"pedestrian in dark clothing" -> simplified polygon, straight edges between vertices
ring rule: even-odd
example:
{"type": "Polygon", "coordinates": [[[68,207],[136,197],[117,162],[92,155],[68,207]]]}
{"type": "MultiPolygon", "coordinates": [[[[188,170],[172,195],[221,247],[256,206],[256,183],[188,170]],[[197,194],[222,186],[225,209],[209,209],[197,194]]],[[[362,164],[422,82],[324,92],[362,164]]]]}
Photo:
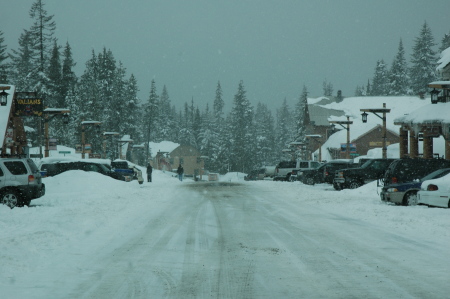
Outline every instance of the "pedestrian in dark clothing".
{"type": "Polygon", "coordinates": [[[148,163],[147,168],[147,178],[148,182],[152,182],[152,169],[153,169],[151,165],[149,164],[151,163],[148,163]]]}
{"type": "Polygon", "coordinates": [[[183,166],[182,168],[181,164],[179,164],[179,166],[177,170],[178,177],[180,181],[182,181],[184,172],[183,166]]]}

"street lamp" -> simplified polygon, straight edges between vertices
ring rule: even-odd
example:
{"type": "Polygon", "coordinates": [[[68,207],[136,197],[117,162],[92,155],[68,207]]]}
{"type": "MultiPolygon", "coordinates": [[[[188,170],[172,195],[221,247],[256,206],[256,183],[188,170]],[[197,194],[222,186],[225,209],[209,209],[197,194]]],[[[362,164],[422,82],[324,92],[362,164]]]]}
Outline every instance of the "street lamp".
{"type": "Polygon", "coordinates": [[[433,90],[430,92],[431,96],[431,103],[433,104],[437,104],[439,100],[439,97],[438,96],[441,91],[440,90],[436,90],[434,87],[433,90]]]}
{"type": "Polygon", "coordinates": [[[347,121],[329,121],[329,123],[335,124],[339,124],[342,128],[346,129],[347,133],[346,154],[346,158],[349,159],[350,159],[350,124],[354,124],[352,123],[354,122],[349,120],[349,116],[347,116],[347,121]],[[347,125],[345,128],[344,125],[347,125]]]}
{"type": "Polygon", "coordinates": [[[1,106],[6,106],[7,104],[7,98],[9,94],[6,92],[4,91],[6,90],[2,90],[0,93],[0,102],[1,106]]]}
{"type": "Polygon", "coordinates": [[[82,159],[85,159],[85,127],[88,126],[92,126],[96,127],[97,133],[99,133],[101,122],[97,121],[83,121],[81,122],[82,130],[82,159]]]}
{"type": "Polygon", "coordinates": [[[321,162],[322,160],[321,150],[322,144],[320,140],[322,137],[322,135],[305,135],[306,138],[309,138],[313,140],[319,144],[319,154],[318,161],[321,162]]]}
{"type": "Polygon", "coordinates": [[[47,108],[43,110],[44,120],[44,132],[45,146],[44,157],[49,157],[49,138],[48,134],[49,126],[48,124],[50,120],[57,116],[61,116],[63,121],[63,124],[68,124],[69,120],[69,116],[70,110],[66,109],[52,108],[47,108]]]}
{"type": "Polygon", "coordinates": [[[387,139],[386,134],[386,113],[389,113],[391,109],[386,108],[386,103],[383,103],[383,108],[365,109],[359,109],[364,113],[360,114],[362,115],[362,122],[365,123],[367,122],[367,118],[368,114],[365,112],[370,112],[372,113],[381,119],[382,119],[383,123],[383,139],[382,158],[385,159],[387,158],[387,154],[386,139],[387,139]],[[383,113],[383,116],[378,115],[377,113],[383,113]]]}

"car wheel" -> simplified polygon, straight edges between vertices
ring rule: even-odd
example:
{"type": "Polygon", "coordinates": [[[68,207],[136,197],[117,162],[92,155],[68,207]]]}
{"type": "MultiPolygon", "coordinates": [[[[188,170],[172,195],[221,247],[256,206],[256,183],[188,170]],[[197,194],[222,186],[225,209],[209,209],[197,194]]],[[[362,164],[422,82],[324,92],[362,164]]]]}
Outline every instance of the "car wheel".
{"type": "Polygon", "coordinates": [[[0,203],[4,204],[11,208],[11,209],[19,205],[19,196],[16,190],[5,190],[0,196],[0,203]]]}
{"type": "Polygon", "coordinates": [[[404,196],[403,205],[406,206],[412,206],[417,205],[418,199],[417,192],[409,192],[404,196]]]}
{"type": "Polygon", "coordinates": [[[307,179],[306,177],[305,184],[310,185],[314,185],[314,179],[312,177],[308,177],[307,179]]]}
{"type": "Polygon", "coordinates": [[[349,185],[349,189],[355,189],[360,187],[361,185],[358,181],[354,180],[352,181],[351,181],[349,185]]]}

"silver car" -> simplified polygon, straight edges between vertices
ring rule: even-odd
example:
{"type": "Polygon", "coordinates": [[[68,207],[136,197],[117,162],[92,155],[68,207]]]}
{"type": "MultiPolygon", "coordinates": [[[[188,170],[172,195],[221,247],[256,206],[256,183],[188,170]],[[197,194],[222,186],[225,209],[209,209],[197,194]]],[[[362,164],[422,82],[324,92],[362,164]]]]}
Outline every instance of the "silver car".
{"type": "Polygon", "coordinates": [[[41,197],[45,194],[45,184],[42,183],[42,177],[35,164],[31,159],[23,158],[0,158],[0,203],[8,206],[11,208],[18,206],[30,205],[31,200],[41,197]]]}

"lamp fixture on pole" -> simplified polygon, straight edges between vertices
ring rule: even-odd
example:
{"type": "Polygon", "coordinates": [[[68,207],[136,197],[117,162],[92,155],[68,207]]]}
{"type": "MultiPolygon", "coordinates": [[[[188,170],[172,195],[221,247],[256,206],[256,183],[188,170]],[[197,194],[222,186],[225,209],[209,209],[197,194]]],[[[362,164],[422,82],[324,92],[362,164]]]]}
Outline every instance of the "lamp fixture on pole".
{"type": "Polygon", "coordinates": [[[387,158],[387,148],[386,143],[387,139],[386,132],[387,134],[386,125],[386,114],[390,112],[391,109],[386,108],[386,103],[383,103],[383,108],[364,109],[360,109],[360,111],[364,112],[362,114],[362,122],[365,123],[367,122],[367,118],[368,114],[365,112],[370,112],[372,113],[381,119],[382,119],[383,123],[382,133],[383,137],[382,136],[383,141],[382,150],[382,158],[385,159],[387,158]],[[378,115],[377,113],[381,113],[384,115],[382,116],[378,115]]]}
{"type": "Polygon", "coordinates": [[[45,146],[44,157],[49,157],[49,124],[48,124],[50,120],[57,116],[61,116],[63,121],[63,124],[68,124],[69,120],[69,116],[70,110],[66,109],[52,108],[47,108],[43,110],[44,120],[44,132],[45,146]]]}
{"type": "Polygon", "coordinates": [[[433,104],[437,104],[439,100],[439,97],[438,96],[441,91],[442,90],[438,90],[434,88],[433,89],[430,93],[431,95],[431,103],[433,104]]]}
{"type": "Polygon", "coordinates": [[[354,122],[349,120],[349,116],[347,116],[347,121],[329,121],[329,123],[334,124],[338,124],[342,127],[347,131],[347,135],[346,150],[346,158],[349,159],[350,159],[350,124],[354,124],[352,123],[354,122]],[[346,125],[346,127],[343,126],[346,125]]]}
{"type": "Polygon", "coordinates": [[[0,93],[0,102],[1,106],[6,106],[7,104],[7,98],[9,94],[6,92],[4,91],[6,90],[2,90],[0,93]]]}

